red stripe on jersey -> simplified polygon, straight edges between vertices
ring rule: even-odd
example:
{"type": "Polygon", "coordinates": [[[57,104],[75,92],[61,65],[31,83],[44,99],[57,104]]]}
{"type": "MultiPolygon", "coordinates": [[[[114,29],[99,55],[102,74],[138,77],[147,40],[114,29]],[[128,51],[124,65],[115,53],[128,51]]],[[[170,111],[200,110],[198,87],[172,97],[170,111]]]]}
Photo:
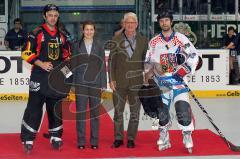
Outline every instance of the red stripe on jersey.
{"type": "Polygon", "coordinates": [[[62,54],[63,58],[64,59],[65,59],[69,57],[71,55],[70,48],[69,44],[66,42],[66,40],[65,36],[61,33],[60,34],[60,39],[62,40],[62,44],[63,46],[67,45],[67,48],[63,48],[62,46],[63,56],[62,54]]]}
{"type": "Polygon", "coordinates": [[[39,55],[41,50],[42,40],[44,40],[43,37],[44,39],[43,34],[43,32],[42,32],[38,34],[37,39],[37,43],[36,54],[37,52],[36,57],[40,56],[39,55]]]}
{"type": "Polygon", "coordinates": [[[28,63],[32,63],[30,62],[37,57],[36,56],[35,54],[32,54],[27,60],[28,63]]]}
{"type": "Polygon", "coordinates": [[[63,52],[63,59],[65,59],[69,57],[70,55],[70,54],[69,50],[63,48],[62,50],[63,52]]]}
{"type": "Polygon", "coordinates": [[[64,43],[65,45],[66,39],[62,34],[63,33],[60,33],[60,37],[64,46],[64,43]]]}

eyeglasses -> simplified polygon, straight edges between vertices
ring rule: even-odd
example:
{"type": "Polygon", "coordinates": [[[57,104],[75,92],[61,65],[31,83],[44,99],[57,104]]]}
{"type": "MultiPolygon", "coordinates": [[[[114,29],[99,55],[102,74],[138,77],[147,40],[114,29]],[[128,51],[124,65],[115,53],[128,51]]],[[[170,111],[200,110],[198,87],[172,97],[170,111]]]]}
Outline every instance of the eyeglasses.
{"type": "Polygon", "coordinates": [[[138,22],[124,22],[127,24],[136,24],[138,22]]]}

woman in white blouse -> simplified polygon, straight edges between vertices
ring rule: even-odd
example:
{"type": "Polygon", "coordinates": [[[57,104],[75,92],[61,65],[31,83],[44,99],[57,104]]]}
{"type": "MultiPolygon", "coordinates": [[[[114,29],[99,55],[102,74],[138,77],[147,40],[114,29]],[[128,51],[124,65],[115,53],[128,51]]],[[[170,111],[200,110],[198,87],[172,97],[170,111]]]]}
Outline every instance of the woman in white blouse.
{"type": "Polygon", "coordinates": [[[76,99],[76,116],[77,138],[77,147],[80,149],[85,149],[86,141],[86,120],[89,120],[90,120],[90,143],[92,149],[98,149],[99,139],[99,110],[101,98],[101,93],[103,89],[107,87],[107,83],[105,67],[105,55],[103,46],[100,41],[95,38],[95,30],[96,32],[95,24],[91,21],[87,21],[83,23],[82,31],[83,35],[81,40],[74,44],[73,53],[78,56],[75,58],[79,58],[79,63],[74,72],[74,76],[76,99]],[[86,117],[86,114],[90,112],[90,118],[88,119],[86,117]],[[89,103],[89,111],[87,111],[87,106],[89,103]]]}

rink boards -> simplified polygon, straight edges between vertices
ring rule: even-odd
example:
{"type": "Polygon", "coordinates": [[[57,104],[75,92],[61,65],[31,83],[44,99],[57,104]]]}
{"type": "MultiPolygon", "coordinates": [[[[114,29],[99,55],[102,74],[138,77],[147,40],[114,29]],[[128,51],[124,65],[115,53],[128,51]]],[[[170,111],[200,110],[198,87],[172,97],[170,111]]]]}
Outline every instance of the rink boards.
{"type": "MultiPolygon", "coordinates": [[[[201,69],[197,71],[195,75],[188,77],[188,85],[193,91],[196,96],[200,98],[240,98],[240,85],[228,85],[229,81],[229,55],[228,50],[219,49],[219,50],[207,49],[209,50],[198,50],[200,55],[203,60],[203,65],[201,69]]],[[[0,101],[9,101],[26,100],[28,97],[28,88],[31,66],[21,59],[20,52],[18,51],[0,51],[0,101]]],[[[103,98],[111,98],[111,92],[109,88],[103,95],[103,98]]],[[[69,96],[70,100],[74,100],[74,95],[72,91],[69,96]]],[[[106,51],[106,60],[108,57],[108,51],[106,51]]]]}

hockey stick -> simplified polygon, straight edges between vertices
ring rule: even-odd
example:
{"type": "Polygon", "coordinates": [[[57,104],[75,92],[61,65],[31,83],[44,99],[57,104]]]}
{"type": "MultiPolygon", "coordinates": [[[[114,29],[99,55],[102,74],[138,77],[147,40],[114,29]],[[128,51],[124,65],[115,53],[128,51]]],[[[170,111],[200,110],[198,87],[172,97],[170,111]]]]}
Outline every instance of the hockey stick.
{"type": "MultiPolygon", "coordinates": [[[[181,80],[186,88],[188,89],[189,93],[192,97],[193,99],[202,111],[206,116],[212,125],[218,133],[223,140],[231,150],[236,152],[240,151],[240,146],[237,146],[233,144],[229,141],[226,138],[220,130],[213,121],[213,119],[211,118],[206,110],[199,101],[196,97],[192,90],[189,87],[184,81],[182,78],[181,80]]],[[[198,61],[199,59],[198,65],[196,69],[196,71],[200,69],[202,65],[202,59],[198,57],[199,58],[198,61]]]]}
{"type": "Polygon", "coordinates": [[[208,113],[196,97],[192,91],[187,84],[183,81],[184,86],[189,90],[189,93],[200,108],[206,116],[212,125],[218,133],[220,136],[232,151],[236,151],[234,152],[240,151],[240,146],[237,146],[233,144],[229,141],[226,138],[220,130],[213,121],[213,120],[209,115],[208,113]]]}
{"type": "MultiPolygon", "coordinates": [[[[231,150],[236,152],[240,151],[240,146],[237,146],[233,144],[229,141],[226,138],[220,130],[213,121],[213,120],[209,115],[208,113],[202,105],[198,100],[192,91],[189,87],[183,80],[182,78],[181,80],[180,80],[183,84],[188,90],[189,93],[192,97],[196,103],[207,117],[210,122],[215,129],[223,140],[231,150]]],[[[202,60],[199,56],[198,58],[199,60],[198,64],[199,63],[196,69],[197,70],[201,68],[202,64],[202,60]]],[[[166,86],[167,84],[167,88],[171,83],[170,83],[166,81],[162,81],[163,86],[165,82],[166,86]]],[[[160,73],[159,73],[160,75],[163,71],[161,66],[156,68],[158,69],[160,73]]],[[[159,65],[158,63],[157,65],[159,65]]]]}

